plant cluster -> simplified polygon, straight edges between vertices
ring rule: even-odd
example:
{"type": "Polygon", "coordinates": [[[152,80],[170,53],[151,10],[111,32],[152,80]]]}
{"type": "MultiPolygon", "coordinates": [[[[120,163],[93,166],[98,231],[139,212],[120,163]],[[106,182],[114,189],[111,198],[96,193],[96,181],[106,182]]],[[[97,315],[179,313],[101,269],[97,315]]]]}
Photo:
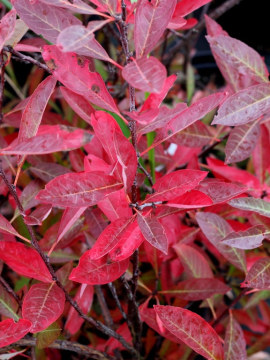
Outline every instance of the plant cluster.
{"type": "Polygon", "coordinates": [[[270,297],[270,183],[270,87],[268,70],[261,56],[246,44],[232,37],[214,20],[241,1],[227,0],[213,10],[211,0],[12,0],[12,5],[4,0],[0,27],[0,187],[1,193],[0,244],[0,351],[5,358],[24,357],[39,359],[180,359],[243,360],[267,348],[270,338],[270,314],[267,302],[270,297]],[[206,25],[207,38],[217,65],[225,80],[225,86],[218,90],[212,79],[200,91],[196,85],[196,72],[191,63],[197,37],[206,25]],[[192,18],[193,12],[202,7],[201,19],[192,18]]]}

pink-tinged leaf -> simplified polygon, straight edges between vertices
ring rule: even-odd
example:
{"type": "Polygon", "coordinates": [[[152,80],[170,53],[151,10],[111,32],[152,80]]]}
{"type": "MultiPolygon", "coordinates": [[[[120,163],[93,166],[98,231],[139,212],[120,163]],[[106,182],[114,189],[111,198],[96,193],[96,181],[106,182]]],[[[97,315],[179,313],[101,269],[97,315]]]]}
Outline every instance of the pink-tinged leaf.
{"type": "Polygon", "coordinates": [[[181,282],[176,286],[171,289],[160,291],[157,293],[173,297],[180,298],[184,300],[193,301],[203,300],[208,298],[215,294],[224,294],[231,290],[230,288],[219,280],[211,278],[196,278],[194,279],[189,279],[181,282]]]}
{"type": "Polygon", "coordinates": [[[107,254],[112,250],[113,250],[118,243],[128,230],[130,224],[134,223],[134,217],[125,217],[116,220],[110,223],[100,235],[94,245],[89,252],[89,259],[95,260],[99,259],[107,254]]]}
{"type": "Polygon", "coordinates": [[[42,225],[42,223],[49,215],[52,209],[52,206],[50,205],[41,205],[37,207],[31,214],[24,217],[24,221],[29,225],[42,225]]]}
{"type": "Polygon", "coordinates": [[[172,173],[166,175],[157,180],[153,187],[155,191],[152,195],[147,195],[145,202],[169,201],[184,194],[186,192],[193,189],[207,176],[207,172],[196,170],[179,170],[172,173]]]}
{"type": "Polygon", "coordinates": [[[47,104],[56,84],[56,80],[53,76],[49,76],[42,82],[38,86],[34,92],[31,96],[22,114],[19,132],[18,137],[18,142],[21,142],[36,135],[44,113],[47,104]]]}
{"type": "MultiPolygon", "coordinates": [[[[76,295],[74,299],[77,303],[83,312],[83,313],[87,315],[91,308],[94,294],[94,290],[93,286],[84,284],[82,284],[77,291],[76,295]]],[[[79,331],[84,321],[73,307],[71,307],[69,311],[65,325],[65,330],[66,330],[72,335],[73,335],[78,331],[79,331]]]]}
{"type": "Polygon", "coordinates": [[[141,110],[141,112],[143,112],[150,109],[154,109],[159,108],[163,100],[166,96],[169,90],[173,85],[177,77],[176,75],[170,75],[166,80],[163,87],[159,93],[157,94],[150,94],[146,101],[145,101],[141,110]]]}
{"type": "Polygon", "coordinates": [[[245,253],[243,250],[234,248],[227,245],[222,242],[223,239],[233,232],[233,230],[231,227],[223,218],[216,214],[207,212],[201,212],[196,214],[196,219],[202,231],[207,238],[225,258],[229,261],[235,266],[244,272],[246,272],[246,262],[245,253]]]}
{"type": "Polygon", "coordinates": [[[224,30],[223,29],[218,23],[207,15],[205,13],[204,18],[205,16],[205,21],[207,32],[208,35],[213,37],[216,36],[221,35],[228,36],[228,33],[224,30]]]}
{"type": "Polygon", "coordinates": [[[92,135],[88,132],[82,129],[61,125],[40,125],[37,135],[19,142],[17,139],[10,144],[7,148],[0,150],[1,154],[24,155],[39,155],[48,154],[59,151],[67,151],[75,149],[81,147],[90,142],[92,135]]]}
{"type": "Polygon", "coordinates": [[[258,141],[256,141],[255,147],[252,156],[253,164],[255,172],[255,173],[261,184],[263,184],[267,175],[266,172],[270,166],[270,158],[266,149],[270,149],[270,140],[269,131],[268,127],[263,124],[261,124],[260,129],[260,135],[258,141]]]}
{"type": "Polygon", "coordinates": [[[112,262],[109,258],[104,257],[100,259],[96,260],[92,260],[89,255],[90,250],[83,254],[79,261],[79,265],[71,272],[69,279],[83,284],[94,285],[98,285],[106,284],[113,281],[117,279],[127,270],[129,263],[129,259],[126,259],[123,261],[112,262]]]}
{"type": "Polygon", "coordinates": [[[263,290],[268,289],[270,288],[270,259],[265,257],[266,258],[262,258],[255,262],[255,263],[251,268],[248,273],[245,280],[241,285],[241,287],[245,287],[263,290]]]}
{"type": "Polygon", "coordinates": [[[215,204],[224,202],[229,200],[245,192],[246,192],[247,188],[246,187],[231,183],[225,182],[215,179],[206,179],[201,182],[200,183],[196,189],[204,193],[210,197],[214,203],[215,204]]]}
{"type": "MultiPolygon", "coordinates": [[[[177,15],[174,11],[174,13],[167,27],[169,29],[178,30],[176,29],[181,29],[187,24],[187,20],[182,17],[177,16],[177,15]]],[[[197,22],[194,24],[195,25],[197,22]]]]}
{"type": "Polygon", "coordinates": [[[85,219],[91,234],[96,240],[107,226],[108,222],[104,219],[104,217],[100,209],[96,208],[88,208],[85,212],[85,219]]]}
{"type": "Polygon", "coordinates": [[[16,20],[16,11],[13,9],[10,11],[4,16],[3,17],[0,22],[0,51],[2,51],[2,49],[5,43],[12,35],[14,31],[16,20]]]}
{"type": "Polygon", "coordinates": [[[0,348],[7,346],[19,340],[25,336],[29,331],[32,325],[33,324],[29,321],[25,319],[20,319],[17,323],[16,321],[15,323],[13,319],[7,319],[5,320],[0,322],[0,348]]]}
{"type": "Polygon", "coordinates": [[[202,147],[210,143],[213,138],[213,134],[211,133],[206,125],[200,121],[198,121],[188,127],[184,130],[178,133],[169,140],[172,142],[178,144],[182,146],[193,147],[202,147]]]}
{"type": "Polygon", "coordinates": [[[0,241],[0,259],[2,260],[14,271],[21,275],[39,280],[48,283],[52,282],[52,277],[38,252],[37,251],[22,244],[21,243],[5,241],[0,241]]]}
{"type": "Polygon", "coordinates": [[[44,190],[40,191],[37,197],[42,203],[46,203],[53,204],[53,206],[68,207],[86,207],[95,205],[107,195],[120,189],[123,185],[122,183],[116,181],[114,177],[106,175],[102,173],[71,173],[60,176],[54,179],[47,184],[44,190]]]}
{"type": "Polygon", "coordinates": [[[0,233],[9,234],[16,236],[28,242],[30,242],[30,241],[21,235],[17,232],[6,218],[0,214],[0,233]]]}
{"type": "Polygon", "coordinates": [[[133,146],[123,134],[119,126],[115,120],[112,116],[102,111],[96,113],[95,117],[92,115],[92,125],[94,129],[96,135],[100,141],[106,153],[110,160],[111,165],[113,165],[115,169],[114,169],[113,173],[118,179],[122,179],[125,189],[129,190],[133,183],[135,176],[137,168],[137,156],[133,146]]]}
{"type": "Polygon", "coordinates": [[[113,99],[109,93],[102,78],[98,73],[89,71],[89,60],[80,58],[74,53],[64,53],[60,51],[60,49],[55,46],[44,46],[43,57],[45,61],[52,64],[53,70],[53,75],[67,87],[72,91],[83,96],[92,103],[105,109],[120,114],[113,99]]]}
{"type": "Polygon", "coordinates": [[[143,215],[139,212],[138,211],[137,217],[137,221],[141,231],[145,239],[154,247],[162,252],[166,255],[168,254],[168,240],[164,229],[161,223],[160,223],[156,217],[151,214],[149,215],[143,215]]]}
{"type": "Polygon", "coordinates": [[[189,310],[177,307],[171,306],[154,305],[154,309],[161,321],[164,327],[166,328],[174,335],[195,351],[209,360],[224,360],[221,340],[215,331],[205,320],[195,313],[194,313],[189,310]]]}
{"type": "Polygon", "coordinates": [[[72,3],[68,0],[40,0],[41,2],[46,4],[52,6],[63,8],[70,10],[75,13],[85,14],[94,15],[106,16],[85,3],[81,0],[73,0],[72,3]]]}
{"type": "Polygon", "coordinates": [[[119,2],[118,0],[99,0],[99,4],[100,2],[105,8],[106,9],[107,9],[109,13],[114,14],[117,10],[117,6],[119,2]]]}
{"type": "Polygon", "coordinates": [[[132,217],[132,210],[129,206],[129,203],[125,192],[123,188],[120,190],[115,192],[109,195],[98,203],[98,206],[111,222],[123,217],[132,217]]]}
{"type": "Polygon", "coordinates": [[[247,358],[246,348],[246,344],[242,328],[241,327],[238,322],[234,319],[232,313],[230,312],[229,322],[228,323],[226,328],[224,348],[225,360],[246,360],[247,358]]]}
{"type": "Polygon", "coordinates": [[[144,242],[144,238],[138,225],[137,220],[134,220],[136,221],[130,223],[117,245],[113,249],[109,254],[109,258],[110,257],[112,261],[122,261],[130,257],[137,248],[144,242]]]}
{"type": "Polygon", "coordinates": [[[247,250],[250,249],[254,249],[262,245],[262,242],[265,237],[264,232],[265,234],[265,229],[262,225],[259,225],[252,227],[244,231],[235,232],[231,233],[222,240],[222,242],[228,245],[239,249],[243,249],[247,250]]]}
{"type": "Polygon", "coordinates": [[[91,122],[91,116],[95,111],[95,110],[90,104],[83,96],[76,93],[67,88],[62,86],[61,88],[60,86],[60,90],[64,98],[72,109],[84,120],[88,123],[90,124],[91,122]]]}
{"type": "Polygon", "coordinates": [[[179,243],[173,246],[173,247],[179,257],[184,268],[189,277],[194,278],[213,278],[213,274],[211,269],[207,261],[204,257],[199,251],[192,247],[184,244],[179,243]]]}
{"type": "Polygon", "coordinates": [[[38,178],[47,183],[54,178],[60,175],[66,174],[71,172],[70,169],[66,168],[63,166],[55,163],[45,162],[38,162],[32,165],[29,169],[31,173],[35,175],[38,178]]]}
{"type": "Polygon", "coordinates": [[[163,337],[175,343],[182,344],[182,341],[180,340],[164,327],[162,326],[161,325],[156,313],[154,309],[148,308],[144,306],[140,306],[139,310],[141,318],[141,320],[147,324],[147,325],[158,333],[163,337]]]}
{"type": "Polygon", "coordinates": [[[55,242],[51,248],[48,254],[49,257],[50,255],[60,241],[64,236],[72,227],[80,217],[87,208],[88,207],[81,207],[79,208],[66,208],[62,216],[58,230],[57,237],[56,241],[55,242]]]}
{"type": "Polygon", "coordinates": [[[226,164],[235,162],[239,162],[248,158],[251,154],[257,143],[258,138],[260,133],[260,126],[257,120],[249,123],[242,126],[235,127],[230,133],[225,149],[226,158],[225,162],[226,164]]]}
{"type": "Polygon", "coordinates": [[[219,35],[211,37],[207,35],[207,40],[209,41],[211,48],[215,55],[219,57],[223,61],[231,67],[236,70],[241,74],[245,76],[249,77],[260,83],[264,82],[264,83],[268,82],[268,78],[269,74],[261,56],[253,49],[244,43],[238,40],[225,35],[219,35]]]}
{"type": "Polygon", "coordinates": [[[50,284],[44,284],[40,283],[32,285],[30,289],[24,298],[22,308],[22,312],[23,318],[28,320],[32,322],[32,326],[30,330],[31,333],[35,333],[44,330],[56,320],[60,317],[64,310],[65,300],[65,294],[54,282],[50,284]]]}
{"type": "Polygon", "coordinates": [[[251,211],[267,217],[270,217],[270,202],[264,201],[265,200],[249,197],[241,197],[243,198],[234,199],[230,200],[229,203],[232,207],[246,211],[251,211]]]}
{"type": "Polygon", "coordinates": [[[150,148],[152,148],[169,139],[176,134],[191,125],[198,120],[202,118],[215,108],[223,101],[224,101],[227,95],[226,93],[218,93],[205,97],[199,100],[193,104],[170,121],[164,128],[159,131],[154,143],[150,148]]]}
{"type": "Polygon", "coordinates": [[[75,25],[68,27],[61,31],[57,39],[57,46],[64,52],[77,52],[77,50],[85,46],[94,36],[94,32],[106,25],[110,20],[103,21],[90,21],[87,27],[80,25],[75,25]]]}
{"type": "Polygon", "coordinates": [[[155,0],[151,2],[147,0],[141,0],[136,10],[135,19],[135,25],[134,34],[135,40],[136,58],[138,59],[146,56],[149,52],[153,50],[162,36],[169,23],[174,11],[176,4],[176,0],[171,0],[169,3],[165,0],[155,0]]]}
{"type": "Polygon", "coordinates": [[[13,4],[17,12],[20,17],[28,26],[32,30],[36,33],[41,35],[52,43],[56,43],[57,37],[60,32],[65,28],[72,25],[78,25],[82,23],[66,9],[60,9],[56,7],[48,5],[38,0],[34,2],[30,0],[13,0],[13,4]]]}
{"type": "Polygon", "coordinates": [[[174,16],[181,16],[183,17],[191,13],[201,7],[210,2],[212,0],[181,0],[176,6],[174,13],[174,16]]]}
{"type": "Polygon", "coordinates": [[[122,71],[122,75],[125,80],[132,86],[145,92],[159,93],[163,87],[166,80],[166,69],[164,65],[157,59],[153,57],[147,58],[142,58],[138,60],[133,59],[133,61],[126,65],[122,71]]]}
{"type": "Polygon", "coordinates": [[[212,205],[213,203],[212,199],[204,193],[197,190],[191,190],[180,196],[173,199],[166,203],[166,206],[174,207],[176,208],[187,209],[198,208],[212,205]]]}
{"type": "Polygon", "coordinates": [[[212,124],[222,124],[228,126],[233,126],[242,125],[257,119],[263,115],[270,110],[270,84],[259,84],[250,87],[246,89],[242,90],[231,96],[226,100],[224,102],[220,107],[217,115],[216,115],[212,124]]]}

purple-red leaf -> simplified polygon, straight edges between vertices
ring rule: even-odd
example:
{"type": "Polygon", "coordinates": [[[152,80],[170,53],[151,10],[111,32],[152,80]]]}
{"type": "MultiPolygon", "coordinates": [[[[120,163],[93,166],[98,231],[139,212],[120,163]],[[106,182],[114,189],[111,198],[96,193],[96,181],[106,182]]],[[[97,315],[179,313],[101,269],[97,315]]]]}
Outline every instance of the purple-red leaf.
{"type": "Polygon", "coordinates": [[[89,255],[90,250],[82,254],[84,255],[80,258],[79,265],[74,269],[73,269],[69,278],[70,280],[78,282],[83,284],[94,285],[100,285],[109,283],[117,279],[127,270],[129,263],[129,259],[126,259],[123,261],[112,262],[109,258],[104,257],[100,259],[96,260],[92,260],[89,255]]]}
{"type": "Polygon", "coordinates": [[[93,15],[107,16],[97,11],[93,8],[85,3],[81,0],[73,0],[72,3],[68,0],[39,0],[42,2],[48,5],[63,8],[65,8],[72,11],[72,12],[77,13],[93,15]]]}
{"type": "Polygon", "coordinates": [[[137,217],[137,221],[141,231],[144,237],[151,245],[165,254],[169,253],[168,252],[168,240],[164,229],[162,225],[155,216],[152,216],[152,214],[143,216],[140,212],[138,212],[137,217]]]}
{"type": "Polygon", "coordinates": [[[24,240],[28,242],[30,242],[29,240],[21,235],[17,232],[6,218],[0,214],[0,232],[3,233],[7,234],[11,234],[15,236],[19,237],[24,240]]]}
{"type": "Polygon", "coordinates": [[[147,54],[154,49],[164,32],[173,14],[176,4],[176,0],[171,0],[168,4],[168,0],[153,0],[151,3],[147,0],[141,0],[136,11],[135,20],[135,27],[134,32],[135,40],[136,58],[138,59],[148,55],[147,54]]]}
{"type": "Polygon", "coordinates": [[[207,238],[217,249],[222,255],[234,265],[238,268],[244,272],[246,272],[246,260],[244,251],[240,249],[236,249],[225,244],[221,241],[228,235],[234,231],[231,227],[223,218],[216,214],[208,212],[201,212],[196,214],[196,219],[202,231],[207,238]]]}
{"type": "Polygon", "coordinates": [[[65,294],[54,282],[50,284],[38,284],[32,285],[30,289],[24,298],[22,308],[22,312],[23,318],[28,320],[32,322],[32,326],[30,330],[31,333],[35,333],[41,331],[45,329],[56,320],[57,320],[64,310],[65,300],[65,294]]]}
{"type": "Polygon", "coordinates": [[[159,93],[162,89],[166,80],[166,69],[159,60],[153,57],[147,58],[142,58],[138,60],[135,59],[131,62],[125,66],[122,72],[123,78],[132,86],[145,92],[159,93]]]}
{"type": "Polygon", "coordinates": [[[270,259],[265,257],[265,258],[260,259],[257,261],[255,263],[251,268],[248,273],[245,280],[241,285],[241,287],[244,287],[258,289],[262,290],[269,289],[270,287],[270,259]]]}
{"type": "Polygon", "coordinates": [[[242,125],[257,119],[263,115],[270,110],[270,84],[265,84],[261,84],[255,85],[240,91],[226,99],[224,103],[220,107],[217,115],[216,115],[212,124],[220,124],[229,126],[233,126],[242,125]]]}
{"type": "Polygon", "coordinates": [[[127,217],[131,217],[132,215],[132,210],[130,206],[129,208],[129,203],[125,192],[123,188],[120,190],[115,192],[109,195],[98,203],[98,206],[111,222],[112,222],[120,218],[127,217]]]}
{"type": "Polygon", "coordinates": [[[246,348],[246,344],[242,328],[241,327],[237,321],[233,318],[232,312],[230,312],[229,321],[226,328],[224,348],[225,358],[225,360],[246,360],[247,358],[246,348]]]}
{"type": "Polygon", "coordinates": [[[223,360],[223,350],[221,341],[213,328],[202,318],[198,315],[186,309],[170,306],[155,305],[154,309],[159,317],[163,325],[174,335],[195,351],[209,360],[223,360]]]}
{"type": "Polygon", "coordinates": [[[62,9],[46,4],[38,0],[34,2],[30,0],[13,0],[13,4],[17,12],[20,17],[29,27],[32,30],[36,33],[41,35],[52,43],[56,42],[58,34],[64,29],[69,26],[81,24],[80,20],[74,16],[67,10],[62,8],[62,9]]]}
{"type": "Polygon", "coordinates": [[[176,286],[172,289],[157,292],[160,294],[166,295],[170,297],[178,297],[182,299],[190,301],[194,301],[203,300],[208,298],[215,294],[224,294],[230,290],[230,288],[219,280],[211,278],[197,278],[193,279],[189,279],[181,282],[176,286]]]}
{"type": "Polygon", "coordinates": [[[52,206],[69,207],[88,207],[96,204],[106,196],[106,195],[118,190],[123,186],[123,183],[117,181],[114,177],[106,175],[102,173],[91,173],[83,172],[81,173],[72,173],[59,176],[48,183],[45,188],[37,195],[37,199],[44,203],[54,204],[52,206]]]}
{"type": "Polygon", "coordinates": [[[44,46],[43,57],[46,62],[52,66],[54,76],[68,88],[78,94],[83,96],[92,103],[105,109],[120,114],[113,99],[109,93],[103,80],[99,73],[89,71],[89,60],[80,58],[74,53],[64,53],[56,46],[44,46]]]}
{"type": "Polygon", "coordinates": [[[265,237],[264,232],[265,234],[265,229],[263,225],[258,225],[250,228],[246,230],[237,232],[233,232],[231,233],[222,240],[222,242],[230,246],[240,249],[254,249],[262,245],[262,242],[265,237]]]}
{"type": "Polygon", "coordinates": [[[0,259],[4,261],[9,267],[19,274],[27,277],[32,278],[48,283],[52,282],[52,277],[40,255],[39,255],[37,251],[22,244],[17,242],[0,241],[0,259]]]}
{"type": "Polygon", "coordinates": [[[7,346],[19,340],[25,336],[29,331],[31,327],[31,322],[25,319],[20,319],[17,323],[16,321],[15,323],[13,319],[7,319],[1,322],[0,323],[0,348],[7,346]]]}
{"type": "Polygon", "coordinates": [[[16,11],[13,9],[10,11],[1,19],[0,24],[0,51],[2,51],[2,49],[6,41],[10,38],[13,33],[15,27],[16,17],[16,11]]]}

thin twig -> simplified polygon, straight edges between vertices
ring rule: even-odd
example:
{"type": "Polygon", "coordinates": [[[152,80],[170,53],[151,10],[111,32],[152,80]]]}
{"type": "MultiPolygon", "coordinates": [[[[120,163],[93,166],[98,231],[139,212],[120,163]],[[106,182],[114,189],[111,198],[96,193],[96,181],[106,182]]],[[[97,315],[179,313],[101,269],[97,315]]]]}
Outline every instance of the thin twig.
{"type": "MultiPolygon", "coordinates": [[[[183,48],[185,43],[190,41],[193,37],[197,37],[199,32],[200,32],[204,29],[205,25],[205,20],[203,17],[195,27],[190,30],[177,42],[175,46],[171,48],[167,55],[168,56],[164,56],[164,60],[163,62],[165,66],[168,66],[179,51],[183,48]]],[[[209,17],[213,19],[217,19],[229,10],[240,3],[243,0],[229,0],[224,3],[218,7],[209,14],[209,17]]]]}
{"type": "Polygon", "coordinates": [[[102,289],[100,285],[95,285],[94,287],[101,309],[106,325],[112,329],[116,328],[115,327],[115,325],[110,313],[108,306],[103,293],[102,289]]]}
{"type": "MultiPolygon", "coordinates": [[[[112,360],[113,358],[106,354],[96,350],[88,346],[73,342],[64,340],[57,340],[45,347],[50,348],[57,349],[61,350],[74,352],[80,355],[85,356],[89,359],[102,360],[112,360]]],[[[8,346],[1,348],[0,351],[1,353],[5,353],[10,350],[15,348],[26,347],[36,347],[38,341],[34,338],[25,338],[18,341],[8,346]]]]}
{"type": "Polygon", "coordinates": [[[107,284],[110,290],[116,304],[123,317],[124,320],[127,321],[128,321],[127,315],[126,314],[121,304],[119,299],[114,285],[112,284],[114,283],[109,283],[107,284]]]}
{"type": "Polygon", "coordinates": [[[20,309],[22,305],[21,299],[19,297],[10,286],[1,275],[0,278],[0,282],[7,292],[15,299],[19,306],[20,309]]]}
{"type": "Polygon", "coordinates": [[[29,56],[23,54],[17,51],[10,46],[4,46],[3,50],[4,52],[8,52],[15,56],[15,58],[16,58],[26,63],[30,63],[39,67],[40,68],[41,68],[50,74],[52,74],[52,73],[48,66],[33,58],[29,56]]]}
{"type": "Polygon", "coordinates": [[[151,176],[148,172],[140,163],[139,161],[138,163],[138,167],[142,172],[143,170],[143,172],[146,176],[151,186],[152,186],[154,185],[153,180],[151,176]]]}
{"type": "MultiPolygon", "coordinates": [[[[29,226],[25,221],[25,224],[30,235],[32,245],[40,255],[51,275],[54,282],[63,290],[66,299],[71,305],[78,313],[83,319],[95,327],[109,337],[113,337],[119,341],[130,353],[137,357],[137,351],[120,335],[102,323],[84,314],[83,312],[75,300],[71,297],[62,284],[58,279],[54,270],[50,262],[49,258],[42,250],[37,240],[34,232],[31,226],[29,226]]],[[[0,162],[0,176],[2,177],[17,205],[21,215],[23,216],[23,220],[25,215],[23,207],[17,195],[16,187],[11,184],[7,178],[2,168],[0,162]]]]}

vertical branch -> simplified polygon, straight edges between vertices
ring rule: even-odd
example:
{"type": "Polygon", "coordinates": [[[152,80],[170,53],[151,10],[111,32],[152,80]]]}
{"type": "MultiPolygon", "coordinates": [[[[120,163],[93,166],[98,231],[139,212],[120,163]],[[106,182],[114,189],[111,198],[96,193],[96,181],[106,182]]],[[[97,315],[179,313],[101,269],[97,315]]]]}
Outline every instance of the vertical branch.
{"type": "Polygon", "coordinates": [[[115,325],[112,318],[106,301],[101,287],[100,285],[96,285],[94,286],[97,296],[101,309],[105,322],[107,326],[113,329],[115,326],[115,325]]]}

